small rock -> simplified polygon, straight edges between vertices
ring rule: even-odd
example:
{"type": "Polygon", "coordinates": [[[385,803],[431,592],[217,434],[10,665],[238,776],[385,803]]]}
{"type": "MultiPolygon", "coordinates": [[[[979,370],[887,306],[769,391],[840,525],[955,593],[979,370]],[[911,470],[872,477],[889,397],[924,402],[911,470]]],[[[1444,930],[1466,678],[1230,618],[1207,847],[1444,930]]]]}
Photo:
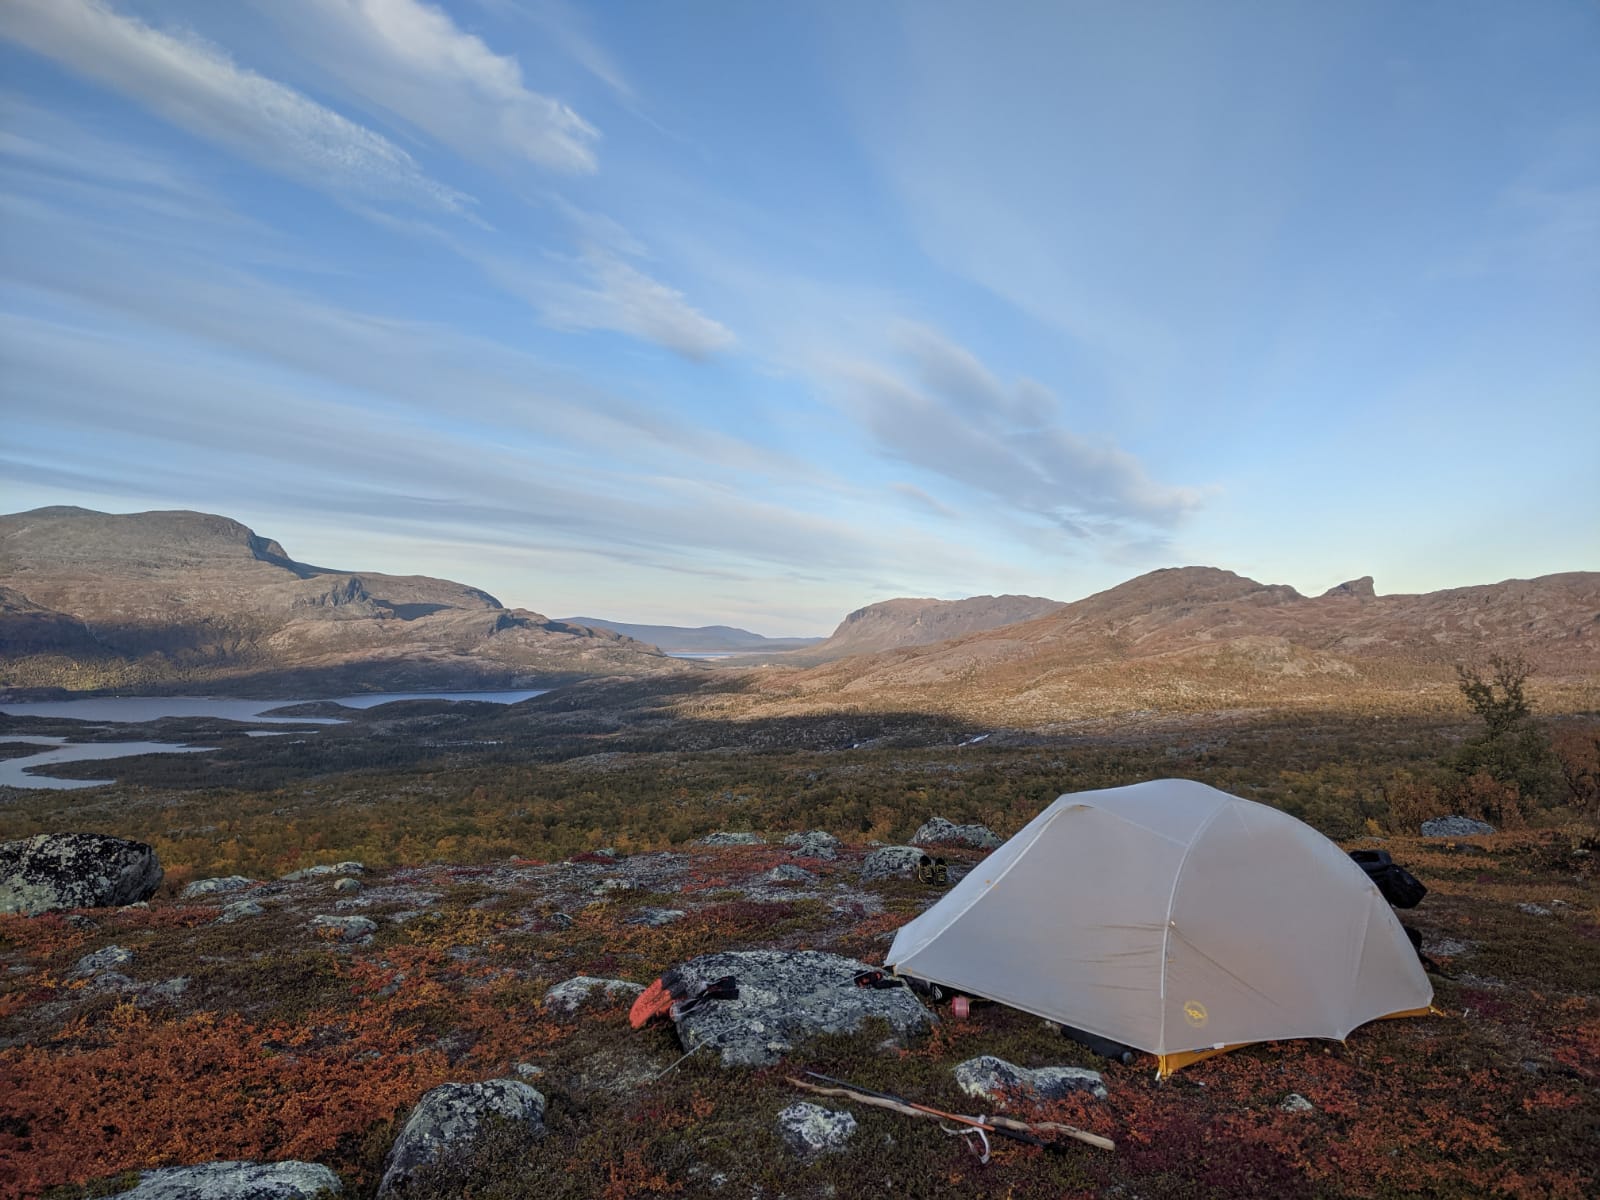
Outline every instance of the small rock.
{"type": "Polygon", "coordinates": [[[121,946],[112,945],[84,956],[76,963],[72,973],[78,977],[129,965],[134,959],[134,952],[121,946]]]}
{"type": "Polygon", "coordinates": [[[766,840],[762,835],[751,832],[733,832],[717,831],[700,839],[699,845],[719,847],[724,846],[750,846],[766,844],[766,840]]]}
{"type": "Polygon", "coordinates": [[[598,894],[634,890],[637,885],[630,880],[619,878],[609,878],[604,880],[594,889],[594,893],[598,894]]]}
{"type": "Polygon", "coordinates": [[[230,893],[244,890],[256,885],[257,881],[243,876],[235,876],[220,877],[197,880],[187,885],[182,891],[179,898],[187,900],[205,896],[230,893]]]}
{"type": "Polygon", "coordinates": [[[141,990],[144,997],[169,1001],[176,1000],[186,992],[191,982],[188,976],[180,976],[143,986],[141,990]]]}
{"type": "Polygon", "coordinates": [[[1002,839],[981,824],[957,825],[942,817],[935,817],[922,825],[910,841],[913,846],[946,846],[955,845],[983,849],[991,849],[1002,845],[1002,839]]]}
{"type": "Polygon", "coordinates": [[[366,870],[364,864],[358,861],[347,861],[330,865],[322,864],[288,873],[280,877],[283,882],[296,882],[333,875],[348,876],[364,874],[366,870]]]}
{"type": "Polygon", "coordinates": [[[125,906],[141,902],[154,893],[164,874],[154,850],[148,844],[94,833],[38,834],[27,839],[0,843],[0,913],[18,913],[27,917],[61,909],[125,906]]]}
{"type": "Polygon", "coordinates": [[[129,1191],[118,1193],[111,1200],[312,1200],[316,1197],[342,1194],[342,1186],[337,1176],[328,1168],[319,1164],[291,1161],[268,1163],[241,1161],[218,1161],[191,1166],[165,1168],[142,1172],[138,1185],[129,1191]]]}
{"type": "Polygon", "coordinates": [[[252,900],[245,899],[233,902],[224,906],[213,924],[228,924],[247,917],[262,915],[266,910],[262,905],[252,900]]]}
{"type": "Polygon", "coordinates": [[[912,846],[886,846],[872,851],[863,861],[861,871],[861,881],[866,882],[884,879],[901,878],[914,878],[917,866],[926,855],[920,848],[912,846]]]}
{"type": "Polygon", "coordinates": [[[791,847],[790,853],[797,857],[830,860],[836,860],[841,843],[839,839],[830,833],[819,829],[801,833],[792,833],[785,837],[784,843],[791,847]]]}
{"type": "Polygon", "coordinates": [[[333,889],[336,893],[347,894],[359,893],[362,889],[362,885],[359,880],[351,877],[342,877],[335,882],[333,889]]]}
{"type": "Polygon", "coordinates": [[[358,916],[341,916],[321,915],[313,918],[312,926],[320,935],[343,942],[355,942],[376,932],[377,924],[369,918],[358,916]]]}
{"type": "Polygon", "coordinates": [[[507,1078],[471,1084],[444,1083],[425,1094],[407,1119],[387,1157],[378,1193],[380,1197],[396,1193],[418,1169],[435,1161],[447,1150],[466,1150],[480,1134],[490,1114],[523,1125],[532,1138],[544,1135],[545,1096],[524,1082],[507,1078]]]}
{"type": "Polygon", "coordinates": [[[1528,915],[1542,917],[1553,916],[1552,909],[1533,903],[1520,903],[1517,906],[1520,911],[1528,915]]]}
{"type": "Polygon", "coordinates": [[[762,876],[764,881],[776,883],[806,883],[815,882],[818,877],[812,872],[793,864],[780,864],[762,876]]]}
{"type": "Polygon", "coordinates": [[[1424,820],[1419,828],[1423,837],[1460,837],[1492,834],[1496,832],[1494,827],[1484,822],[1457,815],[1424,820]]]}
{"type": "Polygon", "coordinates": [[[1290,1093],[1278,1106],[1281,1111],[1288,1113],[1297,1113],[1315,1111],[1315,1105],[1305,1097],[1297,1093],[1290,1093]]]}
{"type": "Polygon", "coordinates": [[[628,924],[658,927],[672,923],[682,918],[686,915],[684,910],[653,908],[646,907],[639,910],[626,920],[628,924]]]}
{"type": "Polygon", "coordinates": [[[513,1065],[513,1072],[518,1076],[525,1079],[535,1079],[545,1074],[545,1069],[535,1064],[521,1062],[513,1065]]]}
{"type": "Polygon", "coordinates": [[[849,1112],[832,1110],[807,1102],[798,1102],[780,1111],[777,1118],[779,1132],[785,1143],[797,1154],[804,1158],[844,1150],[857,1128],[856,1118],[849,1112]]]}
{"type": "Polygon", "coordinates": [[[1021,1068],[992,1055],[985,1055],[959,1063],[953,1071],[956,1081],[966,1095],[994,1103],[1003,1108],[1008,1092],[1030,1092],[1042,1099],[1059,1099],[1073,1093],[1087,1092],[1097,1099],[1105,1099],[1107,1095],[1102,1076],[1096,1071],[1072,1067],[1021,1068]]]}
{"type": "Polygon", "coordinates": [[[642,985],[618,979],[578,976],[552,986],[544,995],[543,1004],[545,1010],[570,1013],[589,1003],[598,991],[605,1002],[631,1001],[645,990],[642,985]]]}

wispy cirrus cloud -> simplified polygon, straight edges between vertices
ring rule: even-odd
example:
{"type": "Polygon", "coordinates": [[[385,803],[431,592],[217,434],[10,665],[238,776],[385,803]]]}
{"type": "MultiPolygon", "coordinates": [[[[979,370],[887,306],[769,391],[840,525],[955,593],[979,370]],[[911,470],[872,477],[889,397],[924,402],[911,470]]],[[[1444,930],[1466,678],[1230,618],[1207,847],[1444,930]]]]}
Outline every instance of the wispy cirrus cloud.
{"type": "Polygon", "coordinates": [[[981,493],[1015,512],[1044,520],[1076,537],[1123,541],[1170,529],[1202,502],[1201,490],[1157,483],[1138,459],[1109,440],[1089,438],[1067,427],[1058,399],[1045,387],[1025,379],[1006,386],[969,351],[925,327],[906,325],[897,338],[904,370],[891,370],[861,362],[838,364],[832,370],[845,385],[846,409],[860,422],[880,453],[981,493]]]}
{"type": "Polygon", "coordinates": [[[289,87],[236,64],[224,50],[186,32],[166,32],[122,14],[102,0],[7,0],[0,34],[130,98],[174,124],[272,170],[341,197],[383,204],[398,202],[433,210],[464,214],[472,202],[468,196],[429,177],[411,155],[381,135],[346,118],[289,87]]]}
{"type": "Polygon", "coordinates": [[[610,330],[649,340],[697,361],[734,346],[736,336],[725,326],[693,307],[682,292],[656,279],[609,251],[591,247],[575,262],[576,274],[565,278],[546,277],[533,283],[529,295],[546,322],[556,328],[575,330],[610,330]]]}
{"type": "Polygon", "coordinates": [[[390,112],[468,158],[492,165],[504,164],[508,157],[562,172],[584,174],[596,171],[598,131],[565,103],[527,87],[517,58],[493,51],[480,37],[462,30],[444,10],[418,0],[267,0],[259,6],[277,21],[289,43],[328,71],[329,81],[390,112]]]}

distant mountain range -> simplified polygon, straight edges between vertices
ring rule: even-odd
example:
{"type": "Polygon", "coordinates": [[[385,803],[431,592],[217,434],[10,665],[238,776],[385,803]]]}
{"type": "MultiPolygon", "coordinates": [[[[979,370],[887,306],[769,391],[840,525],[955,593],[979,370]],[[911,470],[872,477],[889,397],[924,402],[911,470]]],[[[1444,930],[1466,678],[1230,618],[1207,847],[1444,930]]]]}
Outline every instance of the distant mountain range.
{"type": "Polygon", "coordinates": [[[698,627],[634,624],[589,617],[560,618],[564,624],[608,630],[656,647],[669,654],[718,654],[780,652],[800,649],[820,644],[824,639],[815,637],[772,638],[734,627],[719,625],[698,627]]]}
{"type": "Polygon", "coordinates": [[[431,690],[474,687],[538,687],[594,675],[652,673],[683,669],[658,650],[612,632],[557,622],[529,610],[507,609],[484,591],[446,580],[331,569],[294,561],[280,545],[225,517],[185,511],[114,515],[73,507],[50,507],[0,518],[0,687],[116,688],[155,691],[196,688],[275,695],[307,690],[431,690]]]}
{"type": "Polygon", "coordinates": [[[1116,712],[1239,708],[1271,704],[1414,703],[1426,693],[1455,699],[1455,663],[1482,662],[1492,653],[1520,653],[1536,667],[1538,685],[1565,689],[1593,705],[1600,682],[1600,572],[1577,572],[1413,595],[1376,595],[1370,578],[1351,581],[1315,598],[1207,566],[1159,570],[1028,620],[925,644],[845,658],[804,671],[762,674],[755,708],[771,712],[823,710],[847,703],[916,712],[930,708],[1025,724],[1116,712]]]}
{"type": "Polygon", "coordinates": [[[1539,684],[1600,698],[1600,572],[1577,572],[1413,595],[1377,595],[1371,578],[1353,580],[1314,598],[1208,566],[1159,570],[1073,603],[1023,596],[888,600],[851,612],[828,639],[776,639],[725,626],[682,628],[579,618],[560,620],[505,606],[482,590],[442,579],[338,570],[298,562],[276,543],[225,517],[186,511],[113,515],[58,506],[0,517],[0,687],[294,695],[321,692],[547,686],[593,676],[647,676],[700,669],[665,654],[728,654],[731,668],[754,667],[735,705],[742,713],[816,711],[847,705],[912,712],[938,710],[1021,724],[1116,712],[1364,702],[1414,704],[1417,695],[1455,696],[1454,664],[1515,652],[1536,665],[1539,684]]]}

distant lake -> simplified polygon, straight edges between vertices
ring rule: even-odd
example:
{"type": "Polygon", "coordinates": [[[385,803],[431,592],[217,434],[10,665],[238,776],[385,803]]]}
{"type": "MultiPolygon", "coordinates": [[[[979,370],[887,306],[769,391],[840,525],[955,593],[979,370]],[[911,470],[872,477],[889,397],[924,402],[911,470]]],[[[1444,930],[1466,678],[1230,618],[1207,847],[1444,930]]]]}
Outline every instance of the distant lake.
{"type": "Polygon", "coordinates": [[[140,723],[168,717],[211,717],[253,724],[339,724],[339,718],[262,716],[269,711],[291,705],[325,701],[361,710],[396,701],[426,699],[511,704],[543,694],[550,689],[508,691],[373,693],[348,696],[260,700],[210,697],[103,697],[58,701],[0,703],[0,713],[17,716],[34,716],[117,723],[140,723]]]}
{"type": "MultiPolygon", "coordinates": [[[[250,700],[209,697],[104,697],[62,701],[0,703],[0,714],[70,719],[101,723],[141,723],[169,717],[217,718],[253,725],[308,724],[340,724],[340,718],[265,716],[261,714],[284,706],[314,702],[307,699],[250,700]]],[[[22,788],[66,789],[99,786],[113,780],[62,779],[28,773],[28,769],[79,760],[102,760],[156,753],[182,753],[208,750],[212,747],[156,742],[72,743],[61,737],[22,734],[0,736],[0,742],[48,745],[51,749],[29,756],[0,761],[0,785],[22,788]]],[[[360,709],[397,701],[425,699],[513,704],[542,694],[549,689],[511,691],[374,693],[314,699],[360,709]]],[[[252,730],[249,736],[270,736],[290,731],[252,730]]]]}
{"type": "Polygon", "coordinates": [[[50,745],[56,748],[32,755],[0,761],[0,785],[20,788],[71,789],[97,786],[113,781],[65,779],[26,773],[25,768],[82,760],[112,759],[152,753],[181,753],[203,751],[210,747],[154,742],[90,743],[68,744],[64,738],[40,736],[0,736],[0,743],[24,743],[50,745]]]}

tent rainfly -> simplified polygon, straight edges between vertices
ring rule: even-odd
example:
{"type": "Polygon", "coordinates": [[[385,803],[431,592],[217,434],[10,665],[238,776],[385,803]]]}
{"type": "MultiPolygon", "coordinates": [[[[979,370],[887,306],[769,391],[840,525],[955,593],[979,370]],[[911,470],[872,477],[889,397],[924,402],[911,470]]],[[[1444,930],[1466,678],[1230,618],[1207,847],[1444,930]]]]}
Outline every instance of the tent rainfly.
{"type": "Polygon", "coordinates": [[[1325,836],[1285,813],[1190,780],[1170,779],[1061,796],[918,917],[899,930],[886,960],[896,973],[1002,1003],[1156,1055],[1161,1076],[1212,1055],[1254,1042],[1307,1038],[1344,1039],[1355,1027],[1379,1018],[1428,1014],[1433,991],[1401,924],[1365,872],[1325,836]]]}

